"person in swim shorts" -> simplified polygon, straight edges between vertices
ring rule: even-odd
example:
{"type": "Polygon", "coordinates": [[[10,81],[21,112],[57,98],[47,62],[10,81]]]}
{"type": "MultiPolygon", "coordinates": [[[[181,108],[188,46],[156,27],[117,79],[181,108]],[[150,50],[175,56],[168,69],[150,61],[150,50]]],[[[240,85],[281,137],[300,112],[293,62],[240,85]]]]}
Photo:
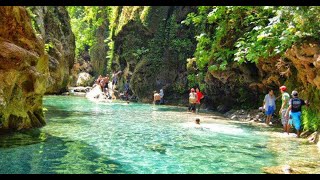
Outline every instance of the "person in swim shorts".
{"type": "Polygon", "coordinates": [[[268,126],[270,122],[273,114],[276,109],[275,99],[276,100],[274,93],[272,89],[271,88],[268,92],[268,93],[265,97],[263,102],[263,106],[265,110],[265,113],[267,117],[266,118],[266,123],[268,126]]]}
{"type": "MultiPolygon", "coordinates": [[[[292,94],[291,94],[293,98],[289,100],[289,106],[286,112],[286,118],[290,117],[288,125],[294,126],[294,127],[296,130],[297,134],[297,138],[301,137],[300,136],[301,122],[301,109],[303,105],[307,105],[308,107],[308,102],[303,100],[299,98],[298,97],[298,92],[296,91],[292,91],[292,94]]],[[[287,127],[287,132],[289,135],[289,127],[287,127]]]]}
{"type": "Polygon", "coordinates": [[[289,132],[287,131],[288,123],[288,119],[285,115],[287,110],[289,106],[290,95],[285,91],[287,90],[286,86],[282,86],[278,89],[280,89],[282,95],[281,98],[282,96],[281,100],[282,98],[282,103],[281,107],[279,111],[279,115],[281,115],[281,122],[283,126],[283,131],[285,132],[289,132]]]}

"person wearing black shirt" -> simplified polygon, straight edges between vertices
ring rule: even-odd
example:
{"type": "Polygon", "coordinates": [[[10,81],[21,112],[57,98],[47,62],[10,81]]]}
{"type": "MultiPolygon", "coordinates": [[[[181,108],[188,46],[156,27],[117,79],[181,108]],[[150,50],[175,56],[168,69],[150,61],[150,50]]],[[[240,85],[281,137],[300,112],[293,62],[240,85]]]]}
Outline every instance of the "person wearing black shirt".
{"type": "MultiPolygon", "coordinates": [[[[291,118],[288,124],[293,125],[295,128],[297,132],[297,136],[298,138],[300,137],[301,119],[301,108],[303,105],[307,105],[307,101],[301,100],[303,99],[298,98],[298,92],[296,91],[292,91],[292,99],[290,99],[289,103],[289,107],[286,112],[286,115],[287,119],[289,114],[291,118]]],[[[287,133],[289,133],[289,128],[287,128],[287,133]]]]}

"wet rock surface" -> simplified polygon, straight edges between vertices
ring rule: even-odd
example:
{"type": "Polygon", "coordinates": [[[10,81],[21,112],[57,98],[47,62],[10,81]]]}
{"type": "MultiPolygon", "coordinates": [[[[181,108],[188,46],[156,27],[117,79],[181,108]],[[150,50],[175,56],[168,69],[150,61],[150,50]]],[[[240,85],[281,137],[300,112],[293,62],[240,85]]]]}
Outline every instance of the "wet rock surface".
{"type": "Polygon", "coordinates": [[[34,6],[30,9],[36,16],[34,17],[36,29],[46,44],[49,57],[49,69],[50,75],[47,82],[47,87],[46,94],[58,94],[66,91],[67,86],[69,83],[69,76],[71,75],[70,71],[73,67],[75,55],[75,37],[71,29],[70,18],[67,11],[65,7],[59,6],[34,6]]]}
{"type": "MultiPolygon", "coordinates": [[[[242,121],[251,122],[261,123],[265,123],[266,116],[264,112],[260,110],[245,110],[241,109],[243,110],[231,110],[225,113],[224,112],[224,116],[232,120],[242,121]]],[[[275,114],[271,120],[271,122],[272,124],[269,125],[274,125],[278,126],[281,125],[281,120],[279,119],[280,117],[276,115],[275,114]]]]}

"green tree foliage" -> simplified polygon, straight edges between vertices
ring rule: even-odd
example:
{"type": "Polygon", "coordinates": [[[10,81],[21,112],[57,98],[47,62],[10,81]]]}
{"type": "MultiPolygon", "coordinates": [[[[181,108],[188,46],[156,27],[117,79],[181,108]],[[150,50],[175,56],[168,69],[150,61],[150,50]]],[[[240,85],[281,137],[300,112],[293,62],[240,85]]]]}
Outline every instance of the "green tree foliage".
{"type": "Polygon", "coordinates": [[[102,14],[106,14],[107,18],[111,11],[111,8],[108,6],[103,7],[97,6],[68,6],[67,9],[71,18],[72,30],[74,32],[76,39],[76,55],[79,56],[80,52],[84,51],[86,47],[92,47],[96,42],[96,33],[97,29],[101,26],[104,20],[102,14]]]}
{"type": "Polygon", "coordinates": [[[209,71],[222,70],[226,69],[228,62],[232,61],[236,61],[240,63],[249,62],[258,62],[259,58],[264,57],[268,57],[276,55],[282,55],[284,51],[294,43],[309,38],[319,39],[320,24],[317,23],[320,19],[319,15],[320,11],[320,7],[276,7],[262,6],[258,7],[244,6],[239,7],[237,6],[200,6],[197,13],[190,13],[187,18],[183,23],[190,25],[196,26],[199,34],[196,38],[198,42],[195,56],[197,60],[197,65],[201,70],[208,66],[209,71]]]}
{"type": "Polygon", "coordinates": [[[315,131],[319,130],[320,122],[319,113],[316,109],[306,108],[304,107],[302,111],[302,116],[303,128],[304,130],[315,131]]]}

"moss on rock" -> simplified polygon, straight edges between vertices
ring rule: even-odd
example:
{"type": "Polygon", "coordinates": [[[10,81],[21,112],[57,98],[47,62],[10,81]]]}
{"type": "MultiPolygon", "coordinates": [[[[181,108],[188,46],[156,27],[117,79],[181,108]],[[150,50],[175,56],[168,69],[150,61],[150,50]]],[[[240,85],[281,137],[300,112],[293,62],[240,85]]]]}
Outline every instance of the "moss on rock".
{"type": "Polygon", "coordinates": [[[37,37],[32,28],[31,22],[28,13],[24,7],[0,7],[0,26],[2,27],[0,30],[0,111],[0,134],[8,131],[25,129],[43,126],[45,122],[42,110],[38,111],[42,108],[42,98],[46,90],[46,83],[49,75],[48,60],[48,56],[44,50],[44,43],[37,37]]]}

